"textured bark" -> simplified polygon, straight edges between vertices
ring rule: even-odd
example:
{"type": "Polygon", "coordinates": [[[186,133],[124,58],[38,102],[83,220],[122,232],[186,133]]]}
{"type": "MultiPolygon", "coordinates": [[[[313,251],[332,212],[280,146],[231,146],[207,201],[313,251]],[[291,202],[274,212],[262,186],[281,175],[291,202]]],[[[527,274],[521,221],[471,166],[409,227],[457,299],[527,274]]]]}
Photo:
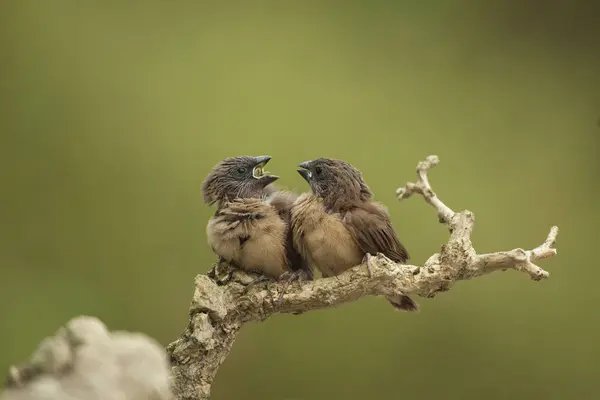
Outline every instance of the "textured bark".
{"type": "MultiPolygon", "coordinates": [[[[286,288],[282,283],[265,283],[249,286],[254,277],[223,263],[215,265],[207,275],[197,275],[189,315],[189,322],[181,337],[167,347],[170,363],[170,385],[175,399],[196,400],[208,399],[214,378],[220,366],[228,355],[239,331],[246,322],[261,321],[277,313],[299,314],[312,310],[334,307],[367,296],[396,296],[402,294],[429,298],[450,289],[455,282],[470,279],[499,270],[513,269],[527,273],[534,281],[546,278],[550,275],[533,262],[556,255],[554,243],[559,230],[553,226],[545,241],[533,250],[516,249],[478,255],[470,242],[475,219],[470,211],[455,212],[444,204],[433,191],[428,180],[428,171],[440,162],[436,156],[430,156],[417,165],[417,181],[396,190],[400,201],[418,193],[436,210],[439,220],[451,231],[449,240],[421,266],[396,264],[381,254],[369,257],[366,264],[359,265],[337,276],[293,284],[286,288]]],[[[168,374],[162,354],[148,338],[126,334],[109,334],[97,319],[75,319],[54,337],[43,342],[29,363],[11,369],[8,381],[11,387],[0,400],[75,398],[72,394],[77,390],[78,398],[168,399],[170,395],[167,384],[168,374]],[[111,367],[100,369],[101,362],[111,367]]]]}

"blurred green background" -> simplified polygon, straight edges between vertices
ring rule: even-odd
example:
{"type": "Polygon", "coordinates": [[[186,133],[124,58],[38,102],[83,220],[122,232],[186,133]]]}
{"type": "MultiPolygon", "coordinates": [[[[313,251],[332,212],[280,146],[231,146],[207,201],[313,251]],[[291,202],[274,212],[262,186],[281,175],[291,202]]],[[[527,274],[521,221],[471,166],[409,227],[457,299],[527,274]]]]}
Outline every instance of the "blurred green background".
{"type": "Polygon", "coordinates": [[[274,156],[269,169],[281,175],[279,185],[298,190],[308,190],[294,169],[299,162],[320,156],[343,158],[361,169],[379,201],[387,203],[400,237],[411,253],[413,263],[422,264],[448,237],[432,210],[419,197],[397,203],[394,189],[413,178],[415,164],[429,154],[438,154],[443,162],[430,175],[435,190],[451,208],[472,210],[478,218],[473,240],[478,252],[538,246],[554,223],[559,226],[558,257],[540,263],[552,276],[539,284],[512,270],[461,283],[433,300],[419,299],[423,311],[417,315],[395,313],[382,298],[369,298],[342,307],[295,316],[280,316],[245,327],[214,383],[213,399],[350,399],[402,397],[408,399],[590,399],[599,392],[600,320],[594,306],[599,300],[600,268],[592,251],[597,244],[600,87],[600,27],[592,2],[472,1],[205,2],[201,1],[63,1],[41,2],[12,0],[0,2],[0,370],[27,358],[38,342],[76,314],[98,315],[110,328],[146,332],[166,345],[184,331],[194,275],[206,272],[215,258],[206,244],[205,225],[213,210],[201,203],[200,184],[208,170],[223,157],[245,154],[274,156]]]}

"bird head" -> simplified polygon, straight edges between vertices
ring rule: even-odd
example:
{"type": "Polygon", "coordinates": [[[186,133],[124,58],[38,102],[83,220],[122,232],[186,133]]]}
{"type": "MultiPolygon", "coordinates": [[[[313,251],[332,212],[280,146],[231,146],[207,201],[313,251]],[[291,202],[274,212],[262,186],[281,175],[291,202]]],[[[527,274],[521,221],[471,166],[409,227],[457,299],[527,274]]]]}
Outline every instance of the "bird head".
{"type": "Polygon", "coordinates": [[[300,163],[298,172],[307,182],[310,186],[313,194],[324,199],[326,203],[333,205],[342,202],[357,202],[367,201],[372,197],[372,193],[359,171],[347,162],[341,160],[326,158],[320,158],[300,163]]]}
{"type": "Polygon", "coordinates": [[[279,179],[279,176],[273,175],[263,169],[272,157],[268,156],[240,156],[236,157],[227,158],[215,165],[204,181],[202,186],[203,196],[205,203],[211,204],[229,199],[240,198],[261,197],[265,188],[270,184],[279,179]]]}

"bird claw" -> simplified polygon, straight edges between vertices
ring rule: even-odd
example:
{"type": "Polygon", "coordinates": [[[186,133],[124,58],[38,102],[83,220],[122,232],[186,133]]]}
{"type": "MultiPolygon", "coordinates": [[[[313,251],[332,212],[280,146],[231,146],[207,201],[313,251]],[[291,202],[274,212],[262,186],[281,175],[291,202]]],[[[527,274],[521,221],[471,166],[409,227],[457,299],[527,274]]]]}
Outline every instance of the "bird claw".
{"type": "Polygon", "coordinates": [[[368,278],[371,279],[373,275],[372,273],[371,260],[372,255],[368,253],[367,252],[363,258],[362,263],[366,265],[368,274],[368,278]]]}
{"type": "Polygon", "coordinates": [[[275,308],[275,303],[273,293],[271,289],[271,283],[275,280],[269,276],[261,275],[249,283],[242,291],[241,295],[245,295],[251,287],[255,286],[260,283],[265,282],[266,282],[266,286],[265,288],[269,294],[269,298],[271,305],[272,308],[275,308]]]}
{"type": "Polygon", "coordinates": [[[242,295],[245,295],[249,290],[251,288],[262,282],[269,282],[273,280],[269,277],[264,275],[262,275],[256,278],[247,285],[246,286],[242,291],[242,295]]]}
{"type": "Polygon", "coordinates": [[[298,271],[291,272],[287,271],[279,277],[279,281],[284,283],[280,294],[277,303],[278,308],[283,301],[283,297],[286,291],[292,282],[297,281],[301,288],[301,281],[306,280],[307,276],[303,270],[296,270],[298,271]]]}

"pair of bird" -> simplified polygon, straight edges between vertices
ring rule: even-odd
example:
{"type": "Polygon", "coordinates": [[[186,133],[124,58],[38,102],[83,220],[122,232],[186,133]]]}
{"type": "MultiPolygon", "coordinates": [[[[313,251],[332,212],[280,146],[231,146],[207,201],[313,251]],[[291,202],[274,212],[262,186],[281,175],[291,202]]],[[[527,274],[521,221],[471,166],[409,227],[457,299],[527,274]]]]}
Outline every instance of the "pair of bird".
{"type": "MultiPolygon", "coordinates": [[[[386,208],[380,203],[372,201],[373,194],[358,170],[348,163],[337,159],[321,158],[301,163],[298,172],[310,185],[311,193],[298,194],[279,190],[272,185],[279,177],[264,171],[271,156],[242,156],[228,158],[217,164],[204,180],[202,188],[205,204],[217,204],[216,212],[207,225],[208,244],[220,258],[241,269],[260,274],[265,279],[286,281],[315,279],[311,265],[319,269],[323,277],[335,276],[367,260],[367,254],[374,255],[381,253],[393,261],[404,264],[409,258],[406,249],[400,242],[393,228],[386,208]]],[[[418,311],[418,304],[407,295],[386,297],[397,310],[418,311]]]]}

